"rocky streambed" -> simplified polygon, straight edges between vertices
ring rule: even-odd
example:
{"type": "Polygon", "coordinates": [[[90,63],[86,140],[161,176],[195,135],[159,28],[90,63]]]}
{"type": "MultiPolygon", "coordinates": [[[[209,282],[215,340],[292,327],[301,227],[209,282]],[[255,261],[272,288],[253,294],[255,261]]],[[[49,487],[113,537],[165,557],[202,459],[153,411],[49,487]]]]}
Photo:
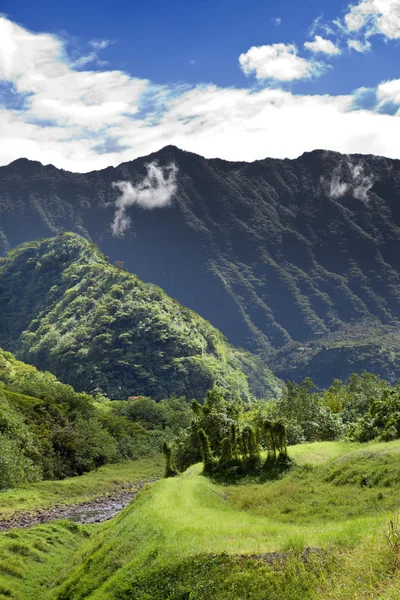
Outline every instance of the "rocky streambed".
{"type": "Polygon", "coordinates": [[[116,516],[121,510],[127,506],[144,487],[147,483],[156,481],[156,479],[141,481],[102,496],[98,496],[92,499],[80,503],[55,505],[51,507],[30,512],[21,510],[17,511],[5,517],[0,517],[0,531],[6,531],[13,528],[25,528],[46,523],[52,521],[64,519],[69,519],[79,524],[87,524],[100,523],[116,516]]]}

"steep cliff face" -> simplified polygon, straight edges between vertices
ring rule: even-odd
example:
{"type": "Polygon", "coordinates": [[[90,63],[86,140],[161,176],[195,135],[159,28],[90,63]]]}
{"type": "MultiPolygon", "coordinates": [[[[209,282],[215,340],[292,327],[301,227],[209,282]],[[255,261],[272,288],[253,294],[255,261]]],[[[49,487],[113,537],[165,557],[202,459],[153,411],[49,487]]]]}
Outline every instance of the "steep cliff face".
{"type": "MultiPolygon", "coordinates": [[[[0,248],[3,253],[19,243],[65,230],[75,231],[99,244],[101,250],[146,281],[156,283],[170,295],[199,313],[222,331],[232,343],[260,353],[274,361],[280,374],[292,373],[298,378],[310,372],[303,348],[308,356],[319,343],[329,347],[339,339],[359,340],[375,331],[378,339],[390,332],[391,345],[397,365],[396,335],[400,312],[400,162],[372,156],[348,156],[322,151],[308,153],[295,160],[268,159],[251,163],[232,163],[216,159],[209,160],[173,147],[167,147],[153,155],[98,172],[74,174],[21,159],[0,170],[0,248]],[[122,180],[137,184],[144,180],[147,163],[157,163],[161,168],[176,164],[176,189],[170,206],[149,211],[135,205],[126,209],[132,223],[122,235],[113,236],[111,229],[119,191],[111,184],[122,180]]],[[[342,376],[340,361],[331,376],[342,376]]],[[[400,365],[390,372],[400,373],[400,365]]]]}

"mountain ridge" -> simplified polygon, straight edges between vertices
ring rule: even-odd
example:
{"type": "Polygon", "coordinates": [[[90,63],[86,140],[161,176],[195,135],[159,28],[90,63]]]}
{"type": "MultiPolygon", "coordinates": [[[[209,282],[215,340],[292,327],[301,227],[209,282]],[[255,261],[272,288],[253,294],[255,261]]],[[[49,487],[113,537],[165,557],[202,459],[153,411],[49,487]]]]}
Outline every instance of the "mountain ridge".
{"type": "MultiPolygon", "coordinates": [[[[252,163],[207,159],[168,145],[160,151],[121,165],[85,174],[74,174],[51,167],[34,167],[29,163],[0,168],[0,255],[22,242],[71,230],[95,242],[113,261],[123,261],[128,269],[144,280],[160,286],[171,296],[203,316],[224,333],[233,344],[259,353],[277,367],[280,376],[296,373],[296,379],[311,373],[307,365],[299,369],[286,364],[276,354],[292,344],[313,348],[320,342],[330,345],[332,337],[345,330],[348,339],[352,339],[351,327],[359,333],[364,328],[387,328],[397,332],[400,322],[400,161],[369,155],[345,155],[320,149],[293,159],[265,159],[252,163]],[[170,206],[147,211],[137,205],[126,208],[132,225],[120,236],[112,236],[111,225],[120,192],[111,184],[123,180],[139,186],[146,176],[146,165],[157,161],[160,169],[176,163],[176,190],[170,206]]],[[[327,373],[316,374],[319,385],[327,383],[327,373]]],[[[331,376],[344,377],[346,369],[340,367],[331,376]]],[[[303,350],[296,352],[301,364],[303,350]]],[[[389,372],[400,373],[393,364],[389,372]]]]}

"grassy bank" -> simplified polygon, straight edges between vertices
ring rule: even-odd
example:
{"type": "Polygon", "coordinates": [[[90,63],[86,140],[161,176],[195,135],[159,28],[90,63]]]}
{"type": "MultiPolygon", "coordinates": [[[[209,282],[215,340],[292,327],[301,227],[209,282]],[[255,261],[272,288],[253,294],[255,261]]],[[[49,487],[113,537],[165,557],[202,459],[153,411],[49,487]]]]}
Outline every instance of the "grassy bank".
{"type": "MultiPolygon", "coordinates": [[[[8,554],[2,557],[0,564],[11,564],[10,555],[17,563],[25,552],[31,565],[16,575],[8,574],[0,578],[1,584],[11,591],[5,598],[40,598],[60,600],[208,600],[215,597],[219,600],[331,600],[369,599],[394,600],[400,597],[400,580],[396,546],[386,540],[387,523],[399,507],[400,489],[400,442],[360,445],[339,443],[306,444],[290,449],[299,465],[278,480],[262,484],[249,482],[238,485],[218,485],[201,475],[201,465],[196,465],[179,477],[160,481],[140,494],[136,500],[115,518],[101,525],[83,528],[59,523],[16,533],[20,544],[29,546],[31,552],[10,550],[14,531],[0,537],[0,556],[5,546],[8,554]],[[50,552],[39,548],[42,540],[48,545],[52,535],[66,540],[62,550],[59,541],[52,545],[50,552]],[[24,595],[27,588],[32,596],[24,595]]],[[[140,468],[150,471],[158,465],[150,462],[140,468]]]]}
{"type": "Polygon", "coordinates": [[[160,455],[143,457],[133,461],[127,461],[102,467],[97,470],[79,476],[56,481],[44,481],[20,486],[20,487],[0,492],[0,518],[8,516],[18,510],[31,511],[38,509],[51,507],[60,504],[72,504],[92,499],[98,496],[105,495],[130,484],[157,477],[162,477],[164,470],[164,458],[160,455]]]}
{"type": "Polygon", "coordinates": [[[160,481],[142,495],[115,520],[104,525],[78,552],[72,574],[56,596],[60,600],[88,598],[97,599],[148,598],[209,598],[212,588],[219,598],[291,598],[327,598],[336,585],[335,577],[352,557],[362,561],[371,554],[371,547],[380,548],[377,565],[370,564],[371,572],[377,572],[365,586],[373,586],[383,577],[392,574],[393,554],[385,540],[383,532],[390,514],[399,504],[400,470],[397,466],[400,443],[362,445],[333,444],[307,445],[293,449],[301,466],[279,480],[271,483],[230,486],[217,485],[200,475],[201,466],[197,465],[178,478],[160,481]],[[283,561],[271,565],[264,556],[279,553],[283,561]],[[304,550],[308,547],[319,549],[304,561],[304,550]],[[365,474],[368,479],[373,472],[376,478],[365,485],[360,483],[365,474]],[[379,512],[373,499],[384,493],[379,512]],[[386,471],[391,471],[390,486],[384,478],[386,471]],[[286,501],[293,504],[292,512],[287,510],[286,501]],[[314,466],[305,466],[310,460],[313,455],[314,466]]]}
{"type": "Polygon", "coordinates": [[[29,600],[44,600],[52,596],[53,590],[59,580],[66,576],[70,567],[69,562],[73,554],[88,536],[89,529],[85,527],[76,525],[68,521],[61,521],[25,530],[15,530],[0,534],[0,599],[29,600]]]}

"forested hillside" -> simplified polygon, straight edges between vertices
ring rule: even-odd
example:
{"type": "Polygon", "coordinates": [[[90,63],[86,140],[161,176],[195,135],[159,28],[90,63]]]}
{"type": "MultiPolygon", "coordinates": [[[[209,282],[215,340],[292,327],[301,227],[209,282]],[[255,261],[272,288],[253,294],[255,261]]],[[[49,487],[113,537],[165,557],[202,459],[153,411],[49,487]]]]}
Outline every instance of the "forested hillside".
{"type": "Polygon", "coordinates": [[[0,333],[0,346],[15,353],[21,359],[53,373],[64,382],[73,385],[76,390],[94,393],[101,392],[114,399],[125,399],[129,396],[146,395],[158,400],[174,395],[202,399],[206,391],[216,385],[222,386],[232,398],[249,398],[251,392],[264,398],[280,389],[280,382],[265,368],[260,359],[231,347],[221,334],[206,321],[167,296],[162,290],[153,285],[144,283],[135,276],[110,264],[93,244],[74,234],[61,234],[56,238],[25,244],[10,252],[0,265],[0,312],[3,318],[0,333]]]}
{"type": "Polygon", "coordinates": [[[98,172],[75,174],[22,159],[0,169],[0,249],[2,253],[22,242],[66,230],[72,230],[96,242],[113,261],[121,261],[142,279],[159,285],[171,296],[199,313],[225,334],[231,343],[259,352],[281,377],[299,380],[309,374],[320,385],[327,385],[333,376],[343,378],[355,370],[372,370],[393,381],[400,376],[400,347],[398,342],[400,294],[400,161],[371,156],[347,156],[325,151],[307,153],[295,160],[268,159],[249,164],[206,159],[170,146],[153,155],[98,172]],[[145,178],[147,163],[156,163],[161,167],[176,166],[176,184],[170,205],[150,211],[136,205],[127,207],[124,231],[114,236],[111,228],[115,214],[115,203],[122,193],[113,183],[123,180],[139,187],[145,178]]]}
{"type": "Polygon", "coordinates": [[[138,456],[158,450],[158,445],[153,443],[151,434],[140,424],[120,414],[112,406],[97,402],[87,394],[75,392],[72,387],[61,383],[51,373],[39,371],[34,367],[16,360],[13,355],[0,349],[0,490],[28,482],[43,479],[58,479],[92,470],[104,464],[138,456]]]}

